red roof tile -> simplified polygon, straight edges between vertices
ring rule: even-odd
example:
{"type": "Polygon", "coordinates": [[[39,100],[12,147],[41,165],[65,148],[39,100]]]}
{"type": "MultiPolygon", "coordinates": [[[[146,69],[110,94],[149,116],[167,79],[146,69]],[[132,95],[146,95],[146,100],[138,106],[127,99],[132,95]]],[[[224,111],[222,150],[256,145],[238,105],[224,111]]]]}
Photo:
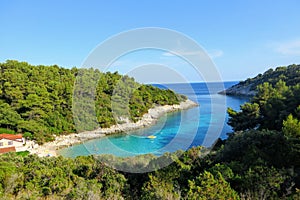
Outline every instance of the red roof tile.
{"type": "Polygon", "coordinates": [[[22,139],[22,134],[17,134],[15,135],[11,134],[0,134],[0,139],[6,139],[13,140],[22,139]]]}

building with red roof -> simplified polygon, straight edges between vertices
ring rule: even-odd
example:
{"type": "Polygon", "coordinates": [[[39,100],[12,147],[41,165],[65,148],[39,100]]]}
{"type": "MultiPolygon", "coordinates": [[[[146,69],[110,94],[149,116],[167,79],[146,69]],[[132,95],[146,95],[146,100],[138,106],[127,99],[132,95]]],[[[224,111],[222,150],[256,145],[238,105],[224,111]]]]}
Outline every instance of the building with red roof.
{"type": "Polygon", "coordinates": [[[23,146],[25,143],[25,141],[22,135],[23,134],[15,134],[17,135],[11,134],[0,134],[0,153],[15,152],[17,147],[23,147],[23,146]]]}

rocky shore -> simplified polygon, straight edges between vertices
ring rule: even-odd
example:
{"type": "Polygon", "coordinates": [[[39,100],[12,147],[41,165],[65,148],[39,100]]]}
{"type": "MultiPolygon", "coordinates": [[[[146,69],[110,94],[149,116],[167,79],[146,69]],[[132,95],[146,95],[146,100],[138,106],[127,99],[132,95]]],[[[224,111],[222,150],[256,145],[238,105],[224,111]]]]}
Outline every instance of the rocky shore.
{"type": "Polygon", "coordinates": [[[36,154],[39,156],[56,156],[56,150],[62,148],[74,145],[75,144],[81,143],[87,140],[89,140],[102,137],[110,134],[130,131],[150,126],[157,122],[158,118],[167,113],[176,111],[181,110],[187,109],[198,106],[198,104],[190,100],[185,100],[187,101],[182,102],[178,105],[173,105],[157,106],[148,110],[148,113],[144,114],[142,118],[136,122],[132,122],[127,119],[125,123],[114,125],[109,128],[100,128],[96,130],[92,131],[81,132],[81,133],[57,136],[55,137],[55,141],[46,143],[42,145],[36,145],[32,148],[28,149],[32,154],[36,154]]]}
{"type": "Polygon", "coordinates": [[[251,97],[252,96],[256,96],[254,95],[258,92],[257,91],[250,89],[252,88],[252,84],[246,85],[247,86],[240,84],[236,84],[238,85],[235,85],[223,91],[219,92],[219,94],[229,95],[236,96],[247,96],[251,97]]]}

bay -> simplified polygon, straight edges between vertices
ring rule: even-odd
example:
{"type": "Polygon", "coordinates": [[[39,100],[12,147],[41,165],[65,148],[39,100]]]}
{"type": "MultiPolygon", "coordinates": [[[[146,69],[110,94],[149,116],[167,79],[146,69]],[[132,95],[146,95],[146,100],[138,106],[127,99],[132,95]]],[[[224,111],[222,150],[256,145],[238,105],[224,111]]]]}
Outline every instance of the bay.
{"type": "Polygon", "coordinates": [[[105,154],[110,154],[121,157],[135,156],[142,154],[148,154],[161,155],[166,152],[173,152],[177,150],[185,150],[192,147],[201,145],[208,147],[219,137],[223,139],[227,138],[227,133],[232,132],[231,127],[227,125],[228,117],[225,108],[230,107],[236,110],[239,110],[240,105],[248,101],[250,98],[242,97],[236,97],[221,95],[218,92],[237,83],[238,82],[226,82],[222,83],[198,83],[158,84],[153,85],[160,88],[168,88],[173,90],[178,93],[185,95],[190,99],[198,103],[201,106],[185,110],[167,114],[160,118],[156,124],[150,127],[123,134],[114,135],[92,140],[66,148],[58,150],[58,154],[67,157],[74,157],[82,155],[105,154]],[[147,137],[151,135],[156,137],[152,139],[147,137]]]}

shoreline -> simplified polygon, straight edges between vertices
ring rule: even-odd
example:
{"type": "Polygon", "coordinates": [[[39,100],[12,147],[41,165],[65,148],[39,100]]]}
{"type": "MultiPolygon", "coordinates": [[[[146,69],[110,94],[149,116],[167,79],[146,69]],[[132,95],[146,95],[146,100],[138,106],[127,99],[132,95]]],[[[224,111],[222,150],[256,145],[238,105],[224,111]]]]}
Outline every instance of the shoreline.
{"type": "Polygon", "coordinates": [[[148,110],[148,113],[144,114],[140,120],[136,122],[132,122],[126,119],[126,123],[114,125],[108,128],[99,128],[95,130],[91,131],[87,131],[78,133],[74,133],[67,135],[55,136],[55,140],[51,142],[46,143],[42,145],[34,145],[34,147],[30,149],[26,149],[32,154],[36,154],[41,157],[50,156],[58,156],[55,150],[68,147],[73,145],[82,143],[85,141],[103,137],[111,134],[124,132],[131,131],[143,128],[148,127],[156,123],[159,118],[165,114],[181,110],[185,110],[190,108],[200,106],[195,102],[188,99],[187,100],[178,104],[171,105],[157,106],[148,110]]]}

